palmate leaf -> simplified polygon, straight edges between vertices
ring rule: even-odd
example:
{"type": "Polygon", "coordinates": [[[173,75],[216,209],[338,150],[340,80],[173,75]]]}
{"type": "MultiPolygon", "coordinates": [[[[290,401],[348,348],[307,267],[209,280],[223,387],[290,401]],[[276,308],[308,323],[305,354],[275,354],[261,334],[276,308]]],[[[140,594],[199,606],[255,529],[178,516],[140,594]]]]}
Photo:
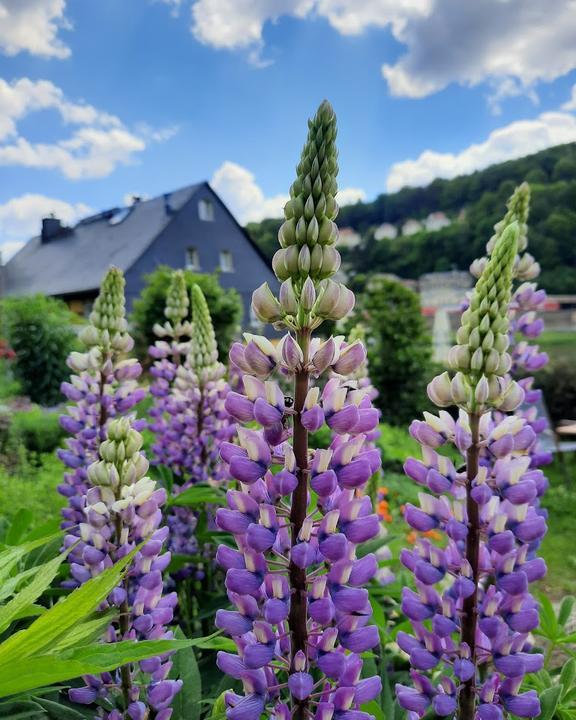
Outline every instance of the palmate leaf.
{"type": "Polygon", "coordinates": [[[142,642],[125,641],[109,644],[98,644],[72,648],[56,655],[48,653],[31,657],[21,658],[2,667],[0,674],[0,697],[4,697],[56,682],[68,680],[87,674],[98,674],[112,670],[123,665],[190,646],[191,640],[151,640],[142,642]]]}
{"type": "Polygon", "coordinates": [[[64,634],[86,619],[118,584],[129,564],[140,547],[140,545],[113,566],[87,582],[51,608],[31,624],[27,629],[14,634],[0,645],[0,676],[3,667],[21,659],[49,651],[54,642],[64,634]]]}
{"type": "Polygon", "coordinates": [[[190,487],[180,493],[169,500],[167,504],[172,505],[191,507],[195,507],[199,505],[208,504],[214,504],[223,505],[226,499],[224,493],[217,488],[207,485],[199,484],[190,487]]]}
{"type": "MultiPolygon", "coordinates": [[[[201,707],[202,693],[202,680],[192,646],[178,652],[174,657],[170,677],[182,679],[183,684],[181,690],[172,701],[173,720],[199,720],[201,707]]],[[[177,640],[186,637],[178,627],[175,632],[177,640]]]]}
{"type": "Polygon", "coordinates": [[[35,569],[34,579],[17,593],[10,601],[0,608],[0,633],[4,631],[18,614],[25,608],[32,604],[44,591],[52,582],[57,573],[60,566],[67,554],[61,554],[61,555],[35,569]]]}
{"type": "Polygon", "coordinates": [[[32,551],[55,540],[62,535],[58,532],[44,537],[38,538],[14,547],[9,547],[0,552],[0,585],[3,585],[6,580],[10,575],[12,571],[19,561],[32,551]]]}
{"type": "Polygon", "coordinates": [[[70,631],[64,634],[55,644],[54,650],[62,650],[76,646],[83,645],[101,638],[104,632],[118,614],[117,609],[113,608],[102,613],[95,613],[79,624],[70,631]]]}

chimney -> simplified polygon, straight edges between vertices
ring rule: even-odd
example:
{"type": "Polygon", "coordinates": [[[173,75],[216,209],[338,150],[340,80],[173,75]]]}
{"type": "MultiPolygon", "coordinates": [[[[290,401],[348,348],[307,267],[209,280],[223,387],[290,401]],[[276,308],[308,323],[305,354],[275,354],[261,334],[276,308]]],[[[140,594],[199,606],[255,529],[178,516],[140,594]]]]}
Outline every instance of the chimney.
{"type": "Polygon", "coordinates": [[[41,239],[44,244],[64,233],[66,229],[58,218],[53,216],[42,219],[41,239]]]}
{"type": "Polygon", "coordinates": [[[174,208],[171,206],[170,201],[171,193],[166,193],[163,195],[164,203],[164,208],[167,215],[172,215],[174,212],[174,208]]]}

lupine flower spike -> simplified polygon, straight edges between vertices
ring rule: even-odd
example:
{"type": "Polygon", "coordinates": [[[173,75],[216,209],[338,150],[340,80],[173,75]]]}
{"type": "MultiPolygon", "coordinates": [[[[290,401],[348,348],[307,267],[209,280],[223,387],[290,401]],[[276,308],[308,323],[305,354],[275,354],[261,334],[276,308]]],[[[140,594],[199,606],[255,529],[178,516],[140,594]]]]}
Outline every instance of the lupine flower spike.
{"type": "MultiPolygon", "coordinates": [[[[84,520],[84,499],[90,484],[87,475],[87,467],[97,459],[99,443],[106,437],[106,429],[110,419],[127,413],[144,397],[144,389],[138,388],[137,379],[141,373],[141,367],[137,360],[126,357],[133,346],[133,341],[127,330],[127,322],[125,317],[124,280],[121,271],[113,267],[107,273],[102,284],[100,293],[94,304],[89,323],[80,333],[79,337],[86,350],[82,352],[71,352],[67,362],[73,373],[69,381],[62,384],[62,392],[71,403],[67,408],[67,413],[59,419],[62,427],[73,436],[66,441],[66,448],[58,452],[59,457],[69,469],[64,476],[64,481],[57,490],[68,499],[68,505],[63,511],[63,527],[73,534],[74,527],[84,520]]],[[[80,548],[76,547],[72,552],[71,559],[77,559],[80,548]]]]}
{"type": "MultiPolygon", "coordinates": [[[[151,427],[157,437],[153,449],[157,463],[169,468],[175,475],[173,493],[178,494],[192,485],[199,483],[221,484],[228,475],[219,457],[220,444],[231,439],[235,427],[223,405],[230,389],[224,377],[226,368],[218,360],[216,340],[207,304],[201,289],[195,284],[192,288],[192,323],[183,324],[183,312],[188,308],[186,289],[177,276],[176,283],[181,287],[178,292],[169,293],[166,315],[171,307],[180,308],[176,327],[185,327],[191,341],[183,345],[179,339],[171,343],[156,343],[155,348],[163,350],[162,356],[155,364],[157,375],[157,397],[162,400],[156,406],[157,411],[151,427]],[[184,348],[186,355],[176,363],[174,356],[184,348]]],[[[197,522],[195,513],[187,508],[172,506],[167,516],[170,533],[170,549],[179,554],[196,555],[209,549],[198,547],[194,532],[197,522]]],[[[201,580],[203,573],[202,562],[195,565],[189,564],[178,573],[178,580],[193,573],[201,580]]]]}
{"type": "Polygon", "coordinates": [[[238,654],[218,653],[218,667],[243,683],[244,694],[226,693],[228,720],[253,720],[263,714],[273,719],[366,720],[373,717],[360,708],[380,693],[379,677],[361,678],[362,661],[360,654],[378,644],[378,628],[369,624],[371,609],[365,584],[377,573],[377,559],[371,554],[357,558],[356,545],[379,534],[379,520],[368,496],[360,493],[380,466],[379,452],[365,442],[379,421],[365,388],[351,388],[345,378],[360,369],[366,358],[361,342],[343,346],[332,338],[320,343],[311,334],[325,319],[343,319],[355,303],[351,291],[331,279],[341,263],[336,244],[336,117],[330,105],[323,101],[312,121],[279,233],[280,248],[272,264],[281,285],[278,299],[266,284],[254,291],[253,308],[260,319],[290,331],[276,346],[262,336],[249,335],[231,348],[231,361],[243,371],[243,393],[230,392],[225,403],[229,413],[246,427],[238,428],[238,445],[223,443],[221,453],[231,477],[238,482],[238,488],[227,492],[228,508],[217,511],[217,525],[234,536],[237,548],[221,545],[217,558],[226,571],[226,588],[234,610],[219,610],[215,623],[234,639],[238,654]],[[337,435],[329,449],[308,448],[308,434],[326,424],[337,435]],[[276,378],[292,381],[293,394],[285,397],[276,378]],[[322,376],[331,376],[323,387],[315,381],[322,376]]]}
{"type": "Polygon", "coordinates": [[[447,543],[440,547],[423,538],[413,550],[403,550],[401,560],[415,575],[416,591],[404,588],[402,608],[413,624],[414,636],[399,632],[397,642],[411,659],[413,687],[397,685],[397,699],[411,717],[422,717],[429,709],[439,716],[455,716],[461,720],[499,720],[508,712],[521,717],[537,716],[541,710],[535,692],[519,692],[524,674],[540,669],[543,656],[529,653],[529,634],[538,624],[537,605],[528,592],[528,583],[544,576],[545,564],[534,554],[547,527],[536,502],[543,489],[540,475],[532,471],[526,450],[534,439],[534,432],[522,418],[508,417],[496,426],[491,418],[494,409],[506,414],[518,408],[525,391],[509,376],[509,304],[520,229],[515,221],[500,232],[470,299],[448,361],[455,375],[443,374],[433,380],[428,389],[430,398],[441,408],[456,404],[461,410],[457,420],[444,411],[413,423],[410,432],[422,444],[423,460],[409,459],[405,465],[406,474],[428,491],[420,493],[420,507],[407,505],[404,518],[417,531],[439,529],[447,535],[447,543]],[[466,459],[462,471],[436,449],[450,441],[466,459]],[[435,671],[432,678],[425,677],[425,671],[435,671]]]}
{"type": "MultiPolygon", "coordinates": [[[[100,459],[87,468],[91,487],[86,494],[85,520],[80,526],[83,543],[82,562],[75,571],[85,581],[99,574],[135,548],[141,541],[148,541],[137,554],[125,581],[110,594],[106,605],[118,608],[118,621],[109,627],[105,637],[106,642],[140,639],[167,639],[173,636],[165,627],[172,619],[176,593],[163,596],[162,573],[170,561],[170,553],[162,551],[169,530],[162,526],[162,506],[166,499],[165,490],[156,488],[156,483],[147,476],[148,462],[140,450],[144,439],[127,418],[112,420],[107,431],[107,438],[99,446],[100,459]]],[[[139,667],[125,666],[115,673],[85,677],[86,687],[70,690],[70,700],[88,705],[99,699],[104,708],[98,716],[111,720],[144,720],[152,716],[157,720],[168,720],[172,713],[170,705],[182,682],[167,679],[172,664],[167,657],[142,660],[139,667]]]]}

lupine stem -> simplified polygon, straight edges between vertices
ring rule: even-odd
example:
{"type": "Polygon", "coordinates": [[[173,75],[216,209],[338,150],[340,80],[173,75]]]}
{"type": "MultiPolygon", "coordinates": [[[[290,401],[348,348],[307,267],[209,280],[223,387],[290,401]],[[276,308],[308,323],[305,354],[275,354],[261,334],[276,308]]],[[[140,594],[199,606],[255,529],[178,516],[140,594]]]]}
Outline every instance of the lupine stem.
{"type": "MultiPolygon", "coordinates": [[[[130,628],[130,608],[128,602],[128,578],[126,574],[123,582],[125,593],[125,598],[120,606],[119,619],[120,639],[123,640],[127,638],[130,628]]],[[[127,710],[131,702],[132,680],[131,666],[127,664],[122,666],[120,670],[122,689],[122,693],[125,705],[127,710]]],[[[122,519],[118,513],[115,518],[115,525],[116,543],[118,547],[121,547],[122,541],[122,519]]]]}
{"type": "MultiPolygon", "coordinates": [[[[480,530],[479,508],[471,493],[474,481],[478,473],[479,465],[479,427],[480,415],[470,412],[469,419],[472,441],[467,453],[466,487],[467,495],[468,534],[466,545],[466,559],[470,565],[475,588],[473,593],[464,600],[462,624],[462,642],[466,642],[470,649],[470,659],[476,668],[476,632],[478,616],[478,591],[479,569],[480,530]]],[[[459,720],[473,720],[475,712],[476,696],[476,679],[475,674],[464,683],[459,696],[459,720]]]]}
{"type": "MultiPolygon", "coordinates": [[[[295,391],[294,404],[293,447],[297,468],[298,485],[294,492],[290,518],[292,529],[292,547],[299,542],[298,537],[307,513],[308,485],[308,432],[301,422],[301,416],[309,384],[309,374],[307,370],[310,333],[309,329],[302,329],[296,337],[304,355],[303,370],[295,374],[295,391]]],[[[292,641],[292,659],[299,650],[307,654],[307,594],[306,571],[290,561],[289,574],[291,590],[291,600],[289,622],[292,641]]],[[[299,702],[294,715],[294,720],[303,720],[306,716],[307,699],[299,702]]]]}

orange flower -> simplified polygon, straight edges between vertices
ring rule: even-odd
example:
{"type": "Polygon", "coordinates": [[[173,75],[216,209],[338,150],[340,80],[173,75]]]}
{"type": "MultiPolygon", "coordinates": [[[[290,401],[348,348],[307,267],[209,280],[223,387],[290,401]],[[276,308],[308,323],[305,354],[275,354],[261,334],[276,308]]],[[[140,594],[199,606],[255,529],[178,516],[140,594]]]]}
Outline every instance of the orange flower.
{"type": "Polygon", "coordinates": [[[413,544],[417,541],[418,535],[416,531],[410,531],[412,532],[408,533],[406,537],[409,544],[413,544]]]}

